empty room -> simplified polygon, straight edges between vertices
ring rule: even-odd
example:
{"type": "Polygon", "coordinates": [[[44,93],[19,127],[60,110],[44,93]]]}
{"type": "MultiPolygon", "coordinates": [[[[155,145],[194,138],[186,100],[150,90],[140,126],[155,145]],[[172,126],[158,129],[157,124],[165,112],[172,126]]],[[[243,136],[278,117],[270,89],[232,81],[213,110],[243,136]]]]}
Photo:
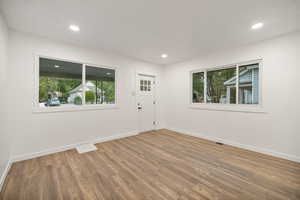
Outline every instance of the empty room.
{"type": "Polygon", "coordinates": [[[85,0],[0,0],[0,200],[300,200],[300,0],[294,0],[85,0]]]}

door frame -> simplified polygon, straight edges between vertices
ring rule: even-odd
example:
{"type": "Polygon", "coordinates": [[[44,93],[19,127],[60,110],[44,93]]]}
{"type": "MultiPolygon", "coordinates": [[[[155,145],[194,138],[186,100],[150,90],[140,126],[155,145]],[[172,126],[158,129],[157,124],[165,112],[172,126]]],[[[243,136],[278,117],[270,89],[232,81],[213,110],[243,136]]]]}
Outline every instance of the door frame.
{"type": "Polygon", "coordinates": [[[137,128],[139,133],[141,133],[140,123],[139,110],[137,109],[139,90],[140,88],[138,83],[139,77],[140,76],[152,77],[154,79],[155,83],[153,84],[154,88],[153,95],[155,103],[154,106],[154,119],[155,123],[153,127],[153,130],[157,130],[158,125],[157,116],[157,91],[156,93],[157,87],[157,75],[150,73],[140,72],[136,72],[135,75],[135,107],[137,118],[137,128]]]}

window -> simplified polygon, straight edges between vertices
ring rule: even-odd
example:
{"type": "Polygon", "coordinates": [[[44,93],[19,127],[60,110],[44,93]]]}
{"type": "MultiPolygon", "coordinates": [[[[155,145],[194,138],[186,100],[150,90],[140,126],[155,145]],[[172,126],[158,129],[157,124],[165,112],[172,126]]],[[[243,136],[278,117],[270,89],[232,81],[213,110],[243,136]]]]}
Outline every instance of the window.
{"type": "Polygon", "coordinates": [[[209,103],[215,103],[228,104],[232,103],[232,104],[236,103],[236,94],[235,87],[228,86],[226,85],[226,81],[233,77],[236,77],[236,67],[231,67],[233,68],[220,69],[222,70],[207,71],[207,98],[206,102],[209,103]]]}
{"type": "Polygon", "coordinates": [[[239,66],[239,103],[242,104],[258,104],[259,102],[259,68],[258,64],[252,64],[254,65],[239,66]]]}
{"type": "Polygon", "coordinates": [[[115,69],[105,68],[87,65],[80,63],[71,62],[39,57],[39,95],[38,99],[39,103],[39,107],[63,107],[78,106],[95,104],[115,104],[115,69]]]}
{"type": "Polygon", "coordinates": [[[228,104],[259,104],[259,62],[255,62],[250,64],[242,64],[229,66],[229,67],[211,70],[204,70],[200,72],[193,72],[191,76],[192,78],[192,103],[205,103],[228,104]]]}
{"type": "Polygon", "coordinates": [[[86,66],[86,90],[85,94],[86,100],[86,104],[114,104],[115,102],[115,71],[112,69],[101,68],[92,66],[86,66]]]}
{"type": "Polygon", "coordinates": [[[193,91],[193,103],[203,103],[204,101],[204,72],[199,72],[197,73],[193,73],[193,91]]]}
{"type": "Polygon", "coordinates": [[[145,92],[150,92],[151,90],[151,81],[149,80],[140,80],[140,91],[145,92]]]}

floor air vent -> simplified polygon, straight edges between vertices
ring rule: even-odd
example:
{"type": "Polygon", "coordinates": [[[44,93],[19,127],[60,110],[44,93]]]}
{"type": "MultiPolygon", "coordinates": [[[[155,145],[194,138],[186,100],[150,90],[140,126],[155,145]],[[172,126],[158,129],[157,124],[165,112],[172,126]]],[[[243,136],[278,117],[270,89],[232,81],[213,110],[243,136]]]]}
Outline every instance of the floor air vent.
{"type": "Polygon", "coordinates": [[[83,144],[85,145],[81,145],[77,147],[76,148],[77,152],[81,154],[82,153],[84,153],[97,150],[97,147],[93,144],[83,144]]]}

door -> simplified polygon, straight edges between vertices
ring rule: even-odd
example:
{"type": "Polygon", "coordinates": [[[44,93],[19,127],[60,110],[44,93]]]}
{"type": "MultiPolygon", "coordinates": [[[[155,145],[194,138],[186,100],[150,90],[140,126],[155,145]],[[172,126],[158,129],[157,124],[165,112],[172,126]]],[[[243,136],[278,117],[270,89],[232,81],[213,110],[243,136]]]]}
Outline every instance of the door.
{"type": "Polygon", "coordinates": [[[155,103],[156,105],[155,98],[155,77],[153,76],[143,75],[139,74],[137,77],[137,100],[138,118],[139,128],[140,132],[150,131],[155,129],[155,123],[156,125],[155,116],[155,103]]]}

